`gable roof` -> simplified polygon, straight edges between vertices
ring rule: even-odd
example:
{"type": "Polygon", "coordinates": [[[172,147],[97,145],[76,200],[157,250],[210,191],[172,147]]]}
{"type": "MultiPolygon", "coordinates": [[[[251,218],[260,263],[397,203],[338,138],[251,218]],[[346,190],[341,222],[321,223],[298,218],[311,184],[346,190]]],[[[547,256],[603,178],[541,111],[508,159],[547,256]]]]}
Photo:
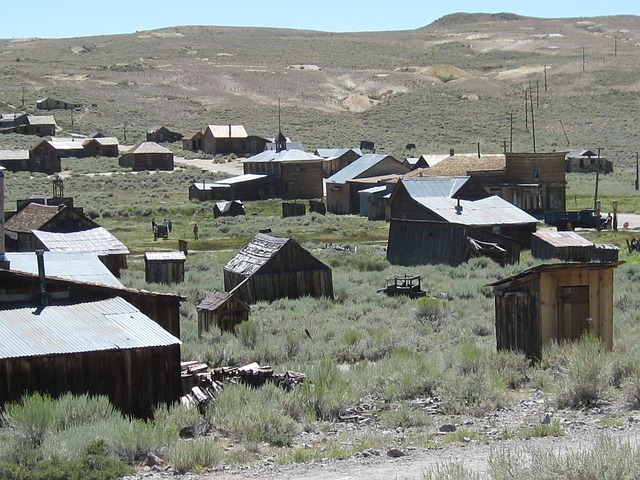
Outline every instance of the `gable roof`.
{"type": "Polygon", "coordinates": [[[456,177],[424,177],[404,178],[400,179],[398,183],[402,183],[410,197],[415,199],[423,197],[455,197],[459,190],[463,188],[470,180],[470,176],[460,176],[456,177]]]}
{"type": "Polygon", "coordinates": [[[29,160],[30,156],[29,154],[29,150],[0,150],[0,161],[21,160],[29,160]]]}
{"type": "MultiPolygon", "coordinates": [[[[99,259],[97,255],[89,253],[65,252],[55,252],[45,251],[44,255],[45,273],[47,277],[55,277],[80,282],[100,284],[120,288],[124,288],[121,283],[99,259]]],[[[4,254],[10,262],[10,270],[34,274],[38,274],[38,262],[36,252],[8,252],[4,254]]]]}
{"type": "Polygon", "coordinates": [[[228,201],[216,202],[215,207],[220,213],[224,213],[231,210],[231,208],[235,205],[239,206],[243,211],[244,209],[244,205],[241,201],[237,200],[230,200],[232,201],[228,201]]]}
{"type": "Polygon", "coordinates": [[[33,230],[34,235],[37,237],[47,250],[58,252],[80,252],[93,253],[99,255],[107,255],[130,254],[128,248],[107,230],[102,226],[82,231],[66,233],[48,232],[37,230],[33,230]]]}
{"type": "Polygon", "coordinates": [[[535,224],[539,221],[534,217],[498,196],[492,196],[487,198],[476,200],[461,200],[445,197],[424,197],[414,198],[417,202],[438,216],[443,220],[451,223],[475,226],[507,225],[522,224],[535,224]],[[456,208],[459,201],[463,211],[458,215],[456,208]]]}
{"type": "Polygon", "coordinates": [[[172,154],[171,150],[154,142],[141,142],[135,145],[125,153],[130,154],[140,154],[157,153],[161,153],[165,154],[168,153],[172,154]]]}
{"type": "Polygon", "coordinates": [[[14,232],[29,232],[40,228],[56,216],[60,211],[59,206],[49,205],[44,205],[34,202],[30,202],[22,209],[13,215],[5,224],[5,229],[14,232]]]}
{"type": "Polygon", "coordinates": [[[27,114],[27,120],[30,125],[56,125],[55,118],[51,115],[46,115],[34,116],[27,114]]]}
{"type": "Polygon", "coordinates": [[[391,158],[398,162],[400,166],[403,163],[398,161],[392,156],[383,154],[365,154],[347,166],[343,168],[327,179],[327,183],[344,183],[348,180],[354,179],[366,173],[366,171],[370,169],[387,158],[391,158]]]}
{"type": "Polygon", "coordinates": [[[316,154],[321,157],[325,159],[331,159],[338,158],[344,155],[350,151],[352,151],[359,156],[363,155],[362,151],[358,148],[320,148],[316,150],[316,154]]]}
{"type": "Polygon", "coordinates": [[[115,145],[119,145],[118,139],[115,137],[96,137],[92,138],[88,138],[83,142],[83,146],[85,146],[93,142],[95,142],[103,146],[115,145]]]}
{"type": "Polygon", "coordinates": [[[111,299],[79,303],[67,303],[59,302],[43,307],[39,305],[30,304],[14,308],[3,308],[0,317],[0,358],[14,358],[60,354],[69,354],[95,351],[132,349],[176,345],[181,344],[180,340],[168,332],[158,324],[122,298],[116,297],[111,299]]]}
{"type": "Polygon", "coordinates": [[[240,160],[244,163],[249,163],[288,162],[321,162],[325,160],[321,157],[301,150],[294,149],[292,150],[285,150],[278,152],[271,150],[266,150],[246,159],[240,160]]]}
{"type": "Polygon", "coordinates": [[[541,273],[559,270],[584,269],[590,270],[609,269],[616,268],[626,262],[618,261],[620,262],[600,262],[572,263],[566,262],[547,264],[542,264],[528,269],[524,271],[508,277],[503,278],[494,282],[486,284],[488,286],[492,286],[497,290],[504,288],[508,288],[511,283],[518,280],[531,276],[539,276],[541,273]]]}
{"type": "Polygon", "coordinates": [[[481,155],[480,159],[476,154],[454,154],[456,155],[446,157],[436,164],[428,168],[415,170],[407,174],[408,177],[421,176],[465,176],[474,171],[487,170],[502,170],[506,168],[506,156],[503,154],[493,154],[481,155]]]}
{"type": "Polygon", "coordinates": [[[572,231],[566,231],[544,230],[545,231],[534,232],[533,236],[538,238],[551,245],[554,247],[590,247],[594,246],[594,243],[588,240],[577,233],[572,231]]]}
{"type": "Polygon", "coordinates": [[[205,130],[205,133],[208,129],[214,138],[247,138],[248,135],[243,125],[208,125],[205,130]]]}

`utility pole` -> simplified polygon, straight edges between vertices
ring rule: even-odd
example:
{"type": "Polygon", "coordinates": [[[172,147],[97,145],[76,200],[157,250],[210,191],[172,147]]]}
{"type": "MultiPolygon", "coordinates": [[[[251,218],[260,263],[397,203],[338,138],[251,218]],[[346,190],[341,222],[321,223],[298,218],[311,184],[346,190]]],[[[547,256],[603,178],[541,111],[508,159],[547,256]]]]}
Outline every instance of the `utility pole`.
{"type": "Polygon", "coordinates": [[[123,141],[125,142],[127,141],[126,132],[127,124],[125,123],[127,122],[123,123],[123,141]]]}
{"type": "Polygon", "coordinates": [[[637,151],[636,156],[636,172],[635,189],[637,192],[640,188],[640,167],[639,154],[637,151]]]}
{"type": "Polygon", "coordinates": [[[525,105],[524,103],[525,109],[525,129],[528,133],[529,130],[528,125],[528,104],[527,91],[525,88],[525,105]]]}
{"type": "Polygon", "coordinates": [[[544,68],[544,87],[545,93],[547,90],[547,66],[545,63],[544,68]]]}
{"type": "Polygon", "coordinates": [[[26,87],[22,86],[22,95],[21,102],[23,109],[25,105],[25,88],[26,87]]]}
{"type": "Polygon", "coordinates": [[[510,152],[513,152],[513,114],[514,113],[510,112],[510,142],[509,140],[510,148],[510,152]]]}
{"type": "Polygon", "coordinates": [[[614,57],[617,57],[617,36],[618,35],[614,36],[614,57]]]}
{"type": "Polygon", "coordinates": [[[597,210],[598,196],[599,175],[600,165],[601,160],[600,159],[601,149],[599,146],[598,151],[597,161],[596,174],[595,190],[594,199],[594,210],[597,210]]]}
{"type": "Polygon", "coordinates": [[[529,95],[530,99],[531,115],[532,132],[533,148],[533,152],[536,153],[536,143],[535,128],[535,124],[533,106],[533,102],[532,93],[531,91],[529,95]]]}
{"type": "Polygon", "coordinates": [[[582,47],[582,70],[584,73],[585,69],[585,55],[586,57],[585,50],[586,50],[585,47],[582,47]]]}
{"type": "Polygon", "coordinates": [[[539,80],[536,80],[536,109],[539,109],[539,80]]]}

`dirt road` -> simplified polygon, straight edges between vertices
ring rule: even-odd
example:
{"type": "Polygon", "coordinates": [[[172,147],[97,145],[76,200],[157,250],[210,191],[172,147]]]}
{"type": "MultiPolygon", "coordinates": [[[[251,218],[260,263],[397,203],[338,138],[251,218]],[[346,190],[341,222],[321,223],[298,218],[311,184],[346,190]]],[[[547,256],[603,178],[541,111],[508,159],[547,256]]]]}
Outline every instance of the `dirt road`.
{"type": "Polygon", "coordinates": [[[222,172],[227,173],[230,175],[243,175],[243,168],[242,163],[238,160],[231,161],[227,163],[216,163],[210,159],[187,159],[180,157],[175,157],[173,162],[177,165],[187,165],[214,172],[222,172]]]}

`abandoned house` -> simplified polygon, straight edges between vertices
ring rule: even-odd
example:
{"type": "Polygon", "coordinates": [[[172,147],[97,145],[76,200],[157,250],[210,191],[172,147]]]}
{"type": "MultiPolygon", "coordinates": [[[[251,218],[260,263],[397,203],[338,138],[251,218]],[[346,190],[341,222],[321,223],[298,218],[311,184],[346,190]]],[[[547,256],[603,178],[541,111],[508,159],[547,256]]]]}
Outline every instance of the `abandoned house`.
{"type": "Polygon", "coordinates": [[[264,151],[267,140],[261,137],[248,135],[243,125],[208,125],[204,131],[202,141],[202,150],[206,153],[227,155],[232,153],[239,156],[252,155],[264,151]]]}
{"type": "Polygon", "coordinates": [[[68,109],[73,109],[78,108],[82,105],[63,101],[48,97],[40,99],[36,99],[36,108],[41,110],[68,109]]]}
{"type": "Polygon", "coordinates": [[[358,214],[360,211],[358,191],[385,183],[394,176],[408,173],[411,169],[400,161],[389,155],[365,154],[344,168],[337,172],[326,180],[326,195],[327,211],[336,214],[358,214]]]}
{"type": "Polygon", "coordinates": [[[35,135],[43,137],[46,136],[55,136],[57,125],[53,116],[49,115],[39,116],[35,116],[28,114],[24,114],[15,117],[15,131],[20,134],[35,135]]]}
{"type": "Polygon", "coordinates": [[[208,295],[197,307],[198,319],[198,337],[200,338],[202,334],[211,330],[214,326],[219,328],[223,332],[233,332],[236,325],[249,320],[250,306],[239,298],[234,292],[228,292],[214,291],[208,295]]]}
{"type": "Polygon", "coordinates": [[[120,153],[119,150],[119,143],[117,137],[97,137],[93,138],[88,138],[83,141],[84,156],[89,157],[97,157],[101,156],[108,157],[118,157],[120,153]]]}
{"type": "Polygon", "coordinates": [[[269,188],[269,179],[267,175],[249,174],[237,176],[214,182],[198,181],[191,184],[189,188],[189,199],[202,201],[219,200],[256,200],[265,199],[269,188]]]}
{"type": "Polygon", "coordinates": [[[199,151],[203,149],[203,134],[200,130],[196,132],[192,132],[185,135],[182,137],[183,150],[186,150],[195,152],[199,151]]]}
{"type": "Polygon", "coordinates": [[[602,157],[590,150],[574,150],[566,153],[565,158],[565,173],[595,173],[608,174],[613,172],[613,162],[606,158],[602,157]]]}
{"type": "Polygon", "coordinates": [[[265,198],[281,197],[286,198],[299,198],[308,199],[323,198],[323,187],[322,164],[324,160],[320,157],[300,150],[268,150],[243,160],[244,174],[252,174],[267,175],[269,180],[269,187],[265,198]]]}
{"type": "Polygon", "coordinates": [[[34,145],[29,151],[28,171],[35,172],[41,172],[50,174],[60,172],[61,170],[61,158],[59,153],[51,141],[41,140],[34,145]]]}
{"type": "Polygon", "coordinates": [[[47,139],[56,150],[61,158],[69,158],[67,157],[82,158],[85,154],[85,150],[83,144],[85,138],[67,137],[51,137],[47,139]]]}
{"type": "Polygon", "coordinates": [[[165,143],[171,143],[181,141],[183,137],[182,133],[175,132],[164,126],[155,126],[147,131],[146,135],[146,139],[148,142],[165,143]]]}
{"type": "Polygon", "coordinates": [[[120,167],[131,168],[134,170],[174,170],[174,156],[172,151],[154,142],[143,142],[136,145],[120,156],[119,163],[120,167]]]}
{"type": "Polygon", "coordinates": [[[328,178],[340,170],[344,168],[363,155],[361,150],[358,148],[323,148],[315,150],[314,154],[324,158],[323,167],[323,174],[324,178],[328,178]]]}
{"type": "Polygon", "coordinates": [[[240,216],[245,215],[245,210],[244,206],[242,202],[238,200],[232,200],[230,201],[217,202],[214,206],[214,218],[236,216],[240,216]]]}
{"type": "Polygon", "coordinates": [[[0,150],[0,165],[8,170],[13,172],[24,171],[29,171],[30,154],[30,150],[0,150]]]}
{"type": "Polygon", "coordinates": [[[224,283],[225,291],[229,292],[237,286],[243,283],[236,291],[240,299],[249,304],[261,301],[272,301],[282,298],[297,298],[305,296],[333,298],[333,285],[331,268],[318,260],[291,238],[279,238],[259,233],[224,267],[224,283]]]}
{"type": "Polygon", "coordinates": [[[172,284],[184,282],[185,266],[186,257],[184,251],[159,251],[157,252],[145,252],[144,256],[145,264],[145,282],[150,283],[172,284]]]}
{"type": "Polygon", "coordinates": [[[406,165],[413,171],[414,170],[422,168],[429,168],[430,166],[427,161],[424,155],[417,157],[409,157],[405,158],[404,163],[406,165]]]}
{"type": "Polygon", "coordinates": [[[576,341],[587,331],[600,339],[607,350],[613,349],[613,301],[614,279],[613,270],[623,262],[605,263],[565,263],[541,265],[490,284],[493,288],[495,299],[497,349],[521,351],[529,358],[541,358],[543,347],[554,341],[576,341]]]}

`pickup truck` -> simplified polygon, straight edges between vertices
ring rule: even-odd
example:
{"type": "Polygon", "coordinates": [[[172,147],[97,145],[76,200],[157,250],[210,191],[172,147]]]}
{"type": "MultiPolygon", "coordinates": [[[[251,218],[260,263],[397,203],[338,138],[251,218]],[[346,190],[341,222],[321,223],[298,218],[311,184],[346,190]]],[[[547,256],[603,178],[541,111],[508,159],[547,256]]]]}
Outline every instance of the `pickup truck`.
{"type": "Polygon", "coordinates": [[[578,211],[561,211],[557,212],[553,211],[545,212],[544,217],[544,222],[549,225],[554,226],[560,231],[572,230],[577,227],[586,228],[593,228],[600,231],[606,225],[606,218],[599,216],[595,210],[591,209],[585,209],[578,211]]]}

